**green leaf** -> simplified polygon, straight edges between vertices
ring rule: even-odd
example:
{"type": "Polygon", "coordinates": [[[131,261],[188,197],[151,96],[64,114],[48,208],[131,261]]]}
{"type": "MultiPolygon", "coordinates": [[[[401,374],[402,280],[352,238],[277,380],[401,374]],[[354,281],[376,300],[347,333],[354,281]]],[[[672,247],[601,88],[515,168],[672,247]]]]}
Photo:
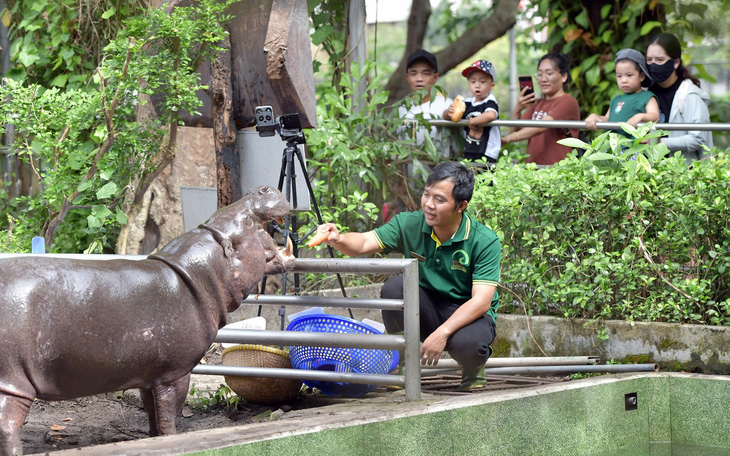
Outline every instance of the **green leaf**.
{"type": "Polygon", "coordinates": [[[647,21],[649,22],[644,23],[642,27],[641,26],[640,34],[641,36],[645,36],[656,27],[662,27],[662,23],[657,21],[647,21]]]}
{"type": "Polygon", "coordinates": [[[121,225],[126,225],[128,221],[126,214],[118,208],[116,208],[116,218],[117,222],[121,225]]]}
{"type": "Polygon", "coordinates": [[[693,65],[698,71],[697,77],[712,83],[717,83],[717,80],[711,75],[706,71],[705,65],[701,64],[695,64],[693,65]]]}
{"type": "Polygon", "coordinates": [[[113,182],[108,182],[96,192],[97,199],[105,199],[116,195],[118,189],[117,185],[113,182]]]}
{"type": "Polygon", "coordinates": [[[100,228],[102,225],[102,221],[97,218],[97,217],[93,215],[89,215],[88,217],[87,215],[87,221],[89,228],[100,228]]]}
{"type": "Polygon", "coordinates": [[[114,7],[112,7],[106,11],[102,14],[102,18],[106,20],[113,16],[116,12],[116,8],[114,7]]]}
{"type": "Polygon", "coordinates": [[[93,215],[101,220],[103,220],[110,216],[113,213],[104,205],[94,205],[92,208],[92,215],[93,215]]]}
{"type": "Polygon", "coordinates": [[[84,180],[78,185],[77,190],[80,192],[82,192],[88,189],[92,186],[92,182],[88,180],[84,180]]]}
{"type": "Polygon", "coordinates": [[[591,145],[586,143],[580,139],[574,138],[567,138],[556,141],[560,144],[573,148],[577,148],[581,149],[588,150],[592,149],[591,145]]]}
{"type": "Polygon", "coordinates": [[[612,5],[608,4],[605,4],[601,9],[601,12],[600,12],[602,20],[607,18],[610,11],[611,11],[612,5]]]}
{"type": "Polygon", "coordinates": [[[32,65],[40,59],[40,58],[37,54],[30,52],[33,51],[26,48],[22,48],[17,58],[18,62],[22,64],[23,66],[28,67],[32,65]]]}
{"type": "Polygon", "coordinates": [[[51,83],[51,86],[60,87],[62,88],[65,87],[67,80],[69,76],[68,74],[60,74],[55,77],[51,83]]]}
{"type": "Polygon", "coordinates": [[[577,15],[574,19],[577,24],[578,24],[585,30],[589,28],[589,22],[586,9],[583,9],[581,13],[577,15]]]}

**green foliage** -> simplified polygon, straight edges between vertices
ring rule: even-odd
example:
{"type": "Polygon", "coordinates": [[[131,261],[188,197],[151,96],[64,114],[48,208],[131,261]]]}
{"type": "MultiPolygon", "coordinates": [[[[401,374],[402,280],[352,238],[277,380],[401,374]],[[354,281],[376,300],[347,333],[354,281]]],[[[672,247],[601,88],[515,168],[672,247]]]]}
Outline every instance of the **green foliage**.
{"type": "MultiPolygon", "coordinates": [[[[179,111],[194,112],[201,104],[194,92],[202,88],[196,70],[200,61],[209,58],[219,50],[215,44],[227,35],[221,23],[230,19],[222,13],[229,3],[204,0],[191,7],[177,8],[169,14],[162,9],[150,10],[125,22],[125,27],[106,48],[103,62],[93,75],[95,84],[88,88],[47,88],[35,83],[20,83],[9,79],[0,89],[0,96],[9,101],[0,106],[0,120],[15,127],[13,154],[32,166],[42,186],[38,195],[18,197],[17,206],[23,213],[17,216],[15,236],[43,234],[47,246],[55,251],[78,251],[85,245],[96,252],[111,247],[110,235],[127,221],[121,206],[124,197],[135,190],[135,184],[155,170],[165,156],[171,156],[179,111]],[[160,117],[137,123],[136,110],[141,96],[164,95],[160,117]],[[60,227],[59,245],[52,242],[60,227]],[[76,211],[81,212],[67,221],[67,216],[76,211]]],[[[30,239],[21,242],[29,246],[30,239]]]]}
{"type": "Polygon", "coordinates": [[[438,161],[438,154],[432,143],[425,152],[415,147],[404,137],[402,120],[397,116],[397,110],[383,106],[389,93],[377,90],[384,76],[383,72],[369,82],[366,93],[358,96],[353,83],[369,73],[374,65],[368,64],[361,71],[359,65],[354,64],[352,77],[342,78],[338,87],[328,88],[323,95],[323,103],[319,103],[318,128],[308,132],[307,141],[311,155],[309,165],[316,196],[325,221],[336,221],[344,228],[362,230],[372,228],[377,218],[377,206],[372,202],[399,201],[403,206],[413,209],[417,207],[417,195],[413,196],[413,179],[421,179],[425,174],[424,161],[438,161]]]}
{"type": "Polygon", "coordinates": [[[133,1],[103,0],[92,2],[77,0],[40,0],[20,1],[9,1],[10,45],[11,63],[13,67],[6,76],[18,80],[57,87],[80,88],[85,86],[103,54],[103,48],[114,38],[126,19],[140,13],[147,1],[133,1]]]}
{"type": "Polygon", "coordinates": [[[606,114],[612,97],[622,94],[616,83],[614,58],[617,51],[623,48],[633,48],[644,52],[647,44],[646,38],[661,31],[666,1],[646,0],[604,0],[587,3],[564,0],[556,1],[542,0],[535,15],[548,19],[536,25],[536,29],[547,33],[548,38],[542,47],[546,52],[557,50],[571,56],[571,71],[572,81],[570,91],[582,108],[581,117],[585,118],[589,113],[606,114]],[[583,5],[591,5],[589,9],[583,5]]]}
{"type": "Polygon", "coordinates": [[[227,386],[222,383],[216,391],[207,393],[197,390],[195,384],[193,383],[188,394],[193,397],[188,404],[195,408],[206,411],[220,407],[231,410],[236,410],[240,401],[240,397],[227,386]]]}
{"type": "MultiPolygon", "coordinates": [[[[399,207],[413,210],[419,208],[420,183],[425,182],[427,164],[438,161],[440,156],[432,141],[417,149],[406,137],[403,122],[397,115],[397,109],[384,105],[389,93],[378,89],[385,75],[382,71],[370,81],[365,94],[357,95],[354,83],[374,71],[374,64],[369,63],[361,69],[354,63],[351,76],[343,77],[338,86],[325,89],[318,107],[318,127],[306,133],[310,155],[308,166],[316,199],[325,222],[334,222],[342,231],[367,231],[377,226],[379,208],[383,202],[396,202],[399,207]]],[[[315,228],[318,222],[312,215],[301,230],[302,236],[315,228]]],[[[416,103],[425,93],[413,93],[404,103],[416,103]]],[[[316,276],[311,276],[309,281],[316,282],[316,276]]]]}
{"type": "MultiPolygon", "coordinates": [[[[586,150],[582,157],[573,156],[551,167],[539,170],[531,166],[498,166],[494,175],[482,175],[470,207],[480,219],[497,231],[503,241],[502,282],[536,313],[574,317],[730,325],[730,223],[727,218],[730,189],[730,153],[711,150],[712,157],[687,166],[681,154],[670,155],[665,146],[641,144],[643,140],[655,136],[648,125],[636,130],[625,124],[623,128],[637,136],[634,140],[605,132],[588,145],[572,138],[563,143],[586,150]],[[484,185],[493,178],[496,184],[492,187],[484,185]]],[[[508,302],[510,293],[504,293],[504,310],[514,309],[520,301],[508,302]]]]}

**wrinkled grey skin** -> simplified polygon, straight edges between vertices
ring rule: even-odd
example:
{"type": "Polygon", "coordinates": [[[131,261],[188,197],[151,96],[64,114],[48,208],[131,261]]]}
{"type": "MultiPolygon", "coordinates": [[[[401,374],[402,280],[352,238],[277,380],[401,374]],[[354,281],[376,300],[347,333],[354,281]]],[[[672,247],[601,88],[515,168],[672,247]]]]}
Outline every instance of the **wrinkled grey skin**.
{"type": "Polygon", "coordinates": [[[0,260],[0,455],[22,455],[20,430],[33,399],[61,400],[139,387],[150,421],[150,436],[175,433],[175,420],[181,409],[189,386],[190,374],[214,339],[219,328],[226,324],[226,313],[235,310],[265,274],[279,274],[291,269],[294,260],[289,251],[281,252],[261,224],[288,215],[289,204],[277,189],[259,186],[238,201],[216,212],[207,223],[173,240],[157,253],[142,261],[61,259],[33,256],[0,260]]]}

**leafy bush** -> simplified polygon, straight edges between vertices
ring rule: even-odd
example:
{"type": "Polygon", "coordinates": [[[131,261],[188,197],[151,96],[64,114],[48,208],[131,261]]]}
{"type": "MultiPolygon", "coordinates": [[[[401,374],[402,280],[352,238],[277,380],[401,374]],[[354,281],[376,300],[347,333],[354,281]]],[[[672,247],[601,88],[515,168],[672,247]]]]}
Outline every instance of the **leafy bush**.
{"type": "MultiPolygon", "coordinates": [[[[324,91],[322,102],[318,103],[318,127],[307,134],[307,142],[311,155],[308,164],[315,194],[325,221],[335,221],[343,228],[350,230],[366,230],[373,229],[381,202],[396,202],[402,209],[413,210],[419,207],[420,190],[414,182],[423,182],[428,173],[428,164],[440,160],[440,153],[430,140],[422,147],[415,147],[403,132],[403,120],[398,117],[397,110],[385,105],[389,93],[378,90],[385,75],[381,73],[369,82],[366,93],[358,95],[352,82],[368,77],[375,65],[369,62],[361,70],[358,64],[353,64],[353,75],[341,79],[338,87],[331,87],[324,91]]],[[[414,97],[424,94],[417,93],[407,98],[404,103],[414,102],[414,97]]],[[[311,220],[310,228],[317,224],[317,220],[311,220]]]]}
{"type": "MultiPolygon", "coordinates": [[[[112,250],[118,227],[127,223],[127,214],[133,207],[123,202],[172,160],[180,111],[195,112],[201,104],[195,94],[201,87],[197,70],[200,61],[211,58],[221,50],[217,44],[227,33],[223,25],[231,18],[223,12],[229,3],[203,0],[194,6],[177,8],[169,13],[161,8],[149,10],[124,22],[125,26],[104,50],[104,59],[92,76],[93,83],[88,87],[45,87],[37,83],[7,79],[0,87],[0,95],[6,102],[0,105],[0,131],[14,125],[14,136],[10,154],[31,166],[40,184],[38,194],[19,197],[10,203],[14,218],[15,230],[5,244],[9,250],[13,245],[30,247],[30,236],[43,235],[48,249],[64,252],[112,250]],[[137,106],[149,96],[165,94],[159,117],[137,122],[137,106]]],[[[6,206],[0,206],[0,211],[10,211],[6,206]]],[[[0,220],[0,227],[4,228],[6,220],[0,220]]]]}
{"type": "Polygon", "coordinates": [[[574,139],[564,140],[565,144],[585,150],[583,157],[573,156],[551,167],[539,170],[532,166],[498,166],[494,174],[482,174],[470,206],[477,217],[497,231],[503,243],[502,284],[513,293],[502,293],[504,310],[515,310],[525,303],[533,313],[576,317],[730,325],[730,223],[728,219],[730,192],[730,153],[712,150],[710,158],[687,166],[681,154],[670,154],[665,146],[641,144],[642,140],[659,135],[649,132],[650,124],[637,130],[624,125],[639,138],[631,140],[606,132],[589,144],[574,139]]]}

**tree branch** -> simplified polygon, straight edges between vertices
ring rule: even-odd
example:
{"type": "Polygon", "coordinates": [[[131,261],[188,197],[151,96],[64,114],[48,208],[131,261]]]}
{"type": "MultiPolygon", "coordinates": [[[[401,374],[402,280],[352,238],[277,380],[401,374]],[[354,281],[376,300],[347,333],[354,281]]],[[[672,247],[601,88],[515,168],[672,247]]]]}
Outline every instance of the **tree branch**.
{"type": "MultiPolygon", "coordinates": [[[[494,6],[492,14],[484,19],[474,27],[466,31],[462,36],[442,50],[434,53],[438,62],[440,75],[444,74],[472,56],[489,43],[504,35],[516,22],[519,0],[499,0],[494,6]]],[[[388,103],[392,103],[403,98],[411,91],[405,79],[406,63],[408,55],[415,50],[422,47],[423,39],[425,35],[425,25],[431,13],[430,4],[425,0],[414,0],[409,23],[406,50],[397,69],[393,72],[385,88],[390,92],[388,103]]]]}

